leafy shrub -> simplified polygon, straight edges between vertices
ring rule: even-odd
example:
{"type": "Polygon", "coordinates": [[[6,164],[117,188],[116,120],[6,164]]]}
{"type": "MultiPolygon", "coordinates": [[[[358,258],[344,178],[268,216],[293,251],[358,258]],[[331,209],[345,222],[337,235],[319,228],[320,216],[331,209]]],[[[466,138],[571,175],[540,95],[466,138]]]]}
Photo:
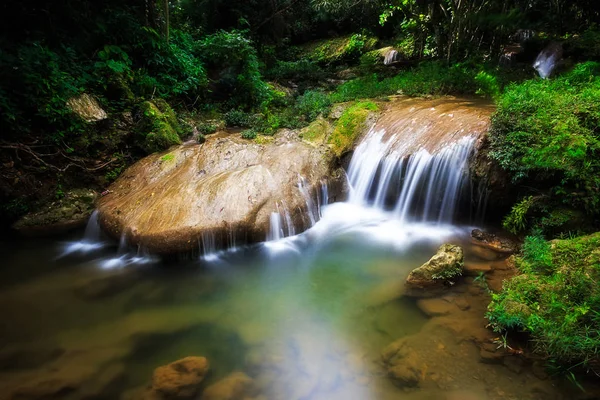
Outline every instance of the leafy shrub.
{"type": "Polygon", "coordinates": [[[244,32],[234,30],[229,32],[225,31],[219,31],[204,38],[200,44],[200,48],[204,61],[217,74],[212,83],[216,87],[213,93],[228,94],[226,101],[231,107],[249,108],[257,106],[270,99],[270,91],[268,86],[262,79],[259,67],[259,62],[255,48],[244,32]]]}
{"type": "Polygon", "coordinates": [[[143,57],[144,61],[143,67],[136,71],[134,82],[139,93],[147,97],[154,95],[165,97],[181,96],[189,98],[203,97],[208,83],[206,71],[201,58],[203,53],[198,43],[188,34],[179,30],[172,30],[171,39],[167,44],[155,30],[148,28],[144,28],[141,40],[137,45],[138,57],[143,57]]]}
{"type": "Polygon", "coordinates": [[[231,110],[224,115],[225,124],[230,127],[249,127],[251,124],[252,117],[250,114],[240,110],[231,110]]]}
{"type": "Polygon", "coordinates": [[[533,196],[530,196],[523,199],[519,202],[513,206],[511,212],[504,218],[503,223],[503,227],[513,234],[517,234],[526,230],[527,224],[527,214],[534,202],[533,196]]]}
{"type": "Polygon", "coordinates": [[[328,95],[321,91],[315,90],[305,91],[305,93],[297,99],[296,107],[300,114],[302,114],[310,122],[322,114],[327,115],[331,107],[331,101],[328,95]]]}
{"type": "Polygon", "coordinates": [[[218,128],[216,124],[207,122],[203,122],[196,125],[197,128],[201,135],[207,135],[212,134],[216,132],[218,128]]]}
{"type": "Polygon", "coordinates": [[[254,129],[246,129],[248,130],[244,130],[241,134],[241,137],[245,139],[251,140],[256,138],[257,136],[257,131],[254,129]]]}
{"type": "Polygon", "coordinates": [[[274,67],[267,72],[267,76],[271,79],[279,81],[286,80],[298,81],[304,83],[309,83],[316,84],[325,78],[325,72],[316,62],[304,59],[294,61],[278,61],[274,67]]]}
{"type": "Polygon", "coordinates": [[[567,240],[556,240],[550,244],[539,237],[530,237],[526,239],[522,257],[517,257],[515,261],[521,274],[504,283],[503,291],[494,294],[486,315],[495,331],[513,330],[524,331],[530,334],[535,351],[552,362],[562,364],[566,370],[575,366],[595,369],[599,367],[598,350],[600,346],[600,287],[596,284],[600,276],[600,233],[567,240]]]}
{"type": "Polygon", "coordinates": [[[530,181],[537,187],[547,191],[546,204],[557,206],[565,205],[572,208],[584,210],[590,215],[600,214],[600,161],[597,156],[600,152],[600,143],[596,137],[600,127],[600,64],[591,62],[577,65],[574,70],[554,80],[532,80],[516,85],[511,85],[499,99],[497,113],[492,117],[491,140],[491,155],[512,177],[513,181],[525,184],[530,181]]]}
{"type": "Polygon", "coordinates": [[[71,52],[59,54],[40,42],[33,42],[21,46],[16,49],[16,53],[0,52],[0,68],[3,72],[0,82],[0,105],[2,109],[0,116],[0,127],[4,133],[29,131],[40,129],[51,133],[43,139],[57,143],[69,136],[81,133],[85,126],[84,121],[73,114],[66,104],[68,99],[80,93],[82,81],[77,77],[79,71],[69,69],[69,64],[71,52]]]}

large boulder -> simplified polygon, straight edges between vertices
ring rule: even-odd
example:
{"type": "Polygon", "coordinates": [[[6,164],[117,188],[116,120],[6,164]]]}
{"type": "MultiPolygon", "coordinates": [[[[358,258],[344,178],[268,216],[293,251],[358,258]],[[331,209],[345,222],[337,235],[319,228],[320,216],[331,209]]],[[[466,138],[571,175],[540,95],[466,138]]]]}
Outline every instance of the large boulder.
{"type": "Polygon", "coordinates": [[[421,289],[438,288],[450,282],[461,276],[464,264],[462,248],[458,246],[449,244],[444,244],[439,248],[437,253],[429,260],[421,266],[411,271],[406,280],[406,284],[409,289],[409,293],[420,293],[421,289]]]}
{"type": "Polygon", "coordinates": [[[217,247],[222,247],[234,240],[238,242],[257,242],[265,239],[269,230],[271,212],[287,213],[290,217],[282,219],[285,233],[292,231],[285,221],[290,221],[296,233],[309,227],[310,219],[307,215],[308,204],[316,205],[315,193],[329,174],[331,159],[329,148],[322,146],[315,146],[302,142],[296,133],[288,131],[277,134],[272,142],[261,144],[232,135],[222,134],[211,135],[205,143],[172,147],[169,152],[151,155],[132,166],[109,188],[110,193],[98,201],[99,223],[114,238],[125,234],[129,243],[146,247],[151,252],[164,254],[193,251],[206,242],[217,247]]]}
{"type": "Polygon", "coordinates": [[[187,357],[164,366],[158,367],[154,372],[152,380],[152,392],[158,395],[157,398],[166,399],[190,399],[195,397],[199,391],[200,385],[204,379],[208,371],[209,367],[208,360],[203,357],[187,357]]]}

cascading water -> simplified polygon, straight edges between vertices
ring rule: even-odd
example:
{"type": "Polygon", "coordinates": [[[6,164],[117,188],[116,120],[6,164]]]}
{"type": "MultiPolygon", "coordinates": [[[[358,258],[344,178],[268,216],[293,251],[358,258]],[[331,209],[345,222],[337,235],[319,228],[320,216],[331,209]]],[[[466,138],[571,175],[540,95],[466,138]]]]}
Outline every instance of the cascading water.
{"type": "Polygon", "coordinates": [[[457,202],[466,177],[467,163],[474,141],[472,137],[464,137],[456,142],[448,145],[435,154],[431,154],[424,148],[409,156],[393,149],[394,137],[385,141],[385,130],[371,132],[357,148],[351,161],[348,175],[351,188],[350,203],[382,209],[392,209],[394,215],[400,222],[413,221],[448,223],[452,220],[457,202]]]}

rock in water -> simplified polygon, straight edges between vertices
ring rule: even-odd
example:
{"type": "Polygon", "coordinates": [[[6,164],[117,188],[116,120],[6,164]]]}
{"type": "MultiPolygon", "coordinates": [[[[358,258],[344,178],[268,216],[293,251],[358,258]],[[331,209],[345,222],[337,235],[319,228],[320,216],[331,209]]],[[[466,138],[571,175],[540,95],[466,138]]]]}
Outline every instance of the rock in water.
{"type": "Polygon", "coordinates": [[[203,357],[187,357],[164,366],[158,367],[154,372],[152,380],[152,392],[158,395],[157,398],[172,399],[190,399],[195,397],[199,391],[200,385],[208,371],[209,367],[207,359],[203,357]]]}
{"type": "Polygon", "coordinates": [[[308,228],[307,204],[315,204],[314,192],[321,186],[321,180],[329,175],[331,153],[325,146],[317,147],[301,142],[297,135],[289,132],[278,133],[271,143],[262,144],[242,139],[238,136],[222,134],[211,135],[203,145],[185,145],[173,148],[167,153],[154,154],[140,161],[127,170],[110,188],[110,194],[100,199],[98,206],[100,223],[107,232],[117,238],[126,233],[129,244],[145,246],[150,252],[166,254],[196,250],[202,240],[208,236],[215,247],[224,247],[234,239],[240,242],[256,242],[265,240],[270,224],[270,214],[288,212],[296,233],[308,228]],[[312,194],[313,200],[307,201],[307,194],[312,194]]]}
{"type": "Polygon", "coordinates": [[[498,236],[478,229],[474,229],[471,233],[472,238],[474,239],[474,243],[481,246],[493,249],[495,251],[502,253],[511,254],[516,253],[519,249],[519,245],[510,239],[503,237],[498,236]]]}
{"type": "Polygon", "coordinates": [[[204,400],[248,400],[255,397],[257,391],[256,386],[253,380],[245,374],[241,372],[235,372],[221,380],[206,388],[203,392],[201,399],[204,400]]]}
{"type": "Polygon", "coordinates": [[[411,289],[410,293],[415,294],[420,293],[420,289],[433,288],[439,287],[451,282],[461,275],[464,266],[462,249],[458,246],[449,244],[444,244],[439,248],[437,253],[428,261],[421,266],[410,272],[405,284],[411,289]]]}

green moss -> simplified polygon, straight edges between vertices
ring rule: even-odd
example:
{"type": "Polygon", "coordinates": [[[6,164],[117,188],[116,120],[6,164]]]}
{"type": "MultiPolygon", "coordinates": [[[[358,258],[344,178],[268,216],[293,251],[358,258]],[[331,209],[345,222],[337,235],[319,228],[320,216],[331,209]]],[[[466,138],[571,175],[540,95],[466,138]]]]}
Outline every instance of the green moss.
{"type": "Polygon", "coordinates": [[[598,355],[600,347],[600,289],[597,283],[600,278],[600,233],[564,240],[555,240],[547,243],[540,237],[527,237],[522,255],[514,259],[521,274],[505,282],[502,292],[493,295],[493,299],[488,308],[487,316],[493,328],[498,331],[515,330],[529,332],[535,351],[542,356],[567,368],[578,365],[593,368],[600,361],[598,355]]]}
{"type": "Polygon", "coordinates": [[[325,118],[319,117],[308,126],[309,127],[304,128],[300,134],[300,137],[304,140],[316,144],[322,144],[325,140],[330,129],[330,125],[325,118]]]}
{"type": "Polygon", "coordinates": [[[377,43],[378,39],[362,34],[355,34],[346,36],[322,40],[311,43],[305,46],[303,50],[303,56],[309,60],[321,63],[331,63],[347,59],[359,57],[363,53],[373,49],[377,43]]]}
{"type": "Polygon", "coordinates": [[[166,162],[172,161],[176,159],[175,158],[174,154],[170,153],[163,155],[160,159],[161,161],[166,162]]]}
{"type": "Polygon", "coordinates": [[[183,131],[177,120],[175,113],[171,108],[164,100],[159,99],[152,101],[145,101],[138,106],[138,114],[140,118],[137,131],[137,135],[139,140],[138,145],[148,153],[161,151],[173,145],[182,143],[180,135],[183,135],[183,131]]]}
{"type": "Polygon", "coordinates": [[[378,106],[373,102],[367,101],[357,103],[346,109],[338,121],[332,133],[329,138],[328,142],[332,147],[333,151],[336,156],[340,156],[351,148],[358,136],[365,128],[365,124],[370,113],[378,110],[378,106]]]}

